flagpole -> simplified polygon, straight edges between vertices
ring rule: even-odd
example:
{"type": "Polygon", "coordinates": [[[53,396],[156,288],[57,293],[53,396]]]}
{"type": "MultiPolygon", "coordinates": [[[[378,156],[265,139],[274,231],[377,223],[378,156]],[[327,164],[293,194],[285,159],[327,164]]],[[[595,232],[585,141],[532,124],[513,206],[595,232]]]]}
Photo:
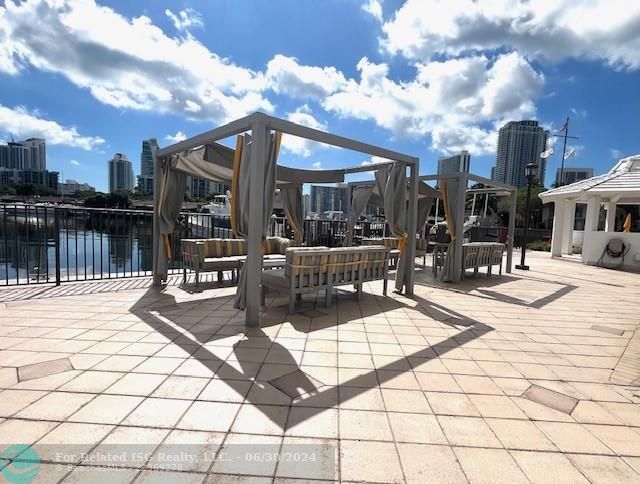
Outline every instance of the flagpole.
{"type": "MultiPolygon", "coordinates": [[[[577,137],[568,135],[569,123],[569,117],[567,117],[565,124],[560,132],[564,131],[563,138],[563,146],[561,162],[560,175],[558,183],[558,187],[564,185],[564,165],[566,150],[567,138],[580,139],[577,137]]],[[[553,137],[560,137],[560,134],[554,134],[553,137]]]]}

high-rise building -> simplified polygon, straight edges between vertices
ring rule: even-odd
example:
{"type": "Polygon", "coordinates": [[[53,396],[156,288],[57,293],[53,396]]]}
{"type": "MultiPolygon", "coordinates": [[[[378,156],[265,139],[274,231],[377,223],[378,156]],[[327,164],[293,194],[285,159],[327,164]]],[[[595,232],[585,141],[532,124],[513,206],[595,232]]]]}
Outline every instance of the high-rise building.
{"type": "Polygon", "coordinates": [[[190,176],[188,176],[187,179],[186,195],[189,197],[194,199],[199,198],[205,198],[209,195],[225,194],[230,188],[229,185],[223,183],[190,176]]]}
{"type": "Polygon", "coordinates": [[[112,193],[118,191],[133,191],[134,187],[134,177],[132,165],[124,153],[115,153],[114,157],[108,161],[109,175],[109,192],[112,193]]]}
{"type": "Polygon", "coordinates": [[[347,184],[342,183],[335,186],[328,186],[312,185],[310,191],[310,208],[312,212],[319,213],[330,211],[341,211],[346,215],[348,213],[350,202],[349,194],[350,190],[347,184]]]}
{"type": "Polygon", "coordinates": [[[539,155],[546,149],[549,132],[542,128],[537,121],[530,120],[512,121],[505,124],[499,131],[497,150],[496,165],[494,173],[494,180],[518,187],[527,186],[525,171],[526,164],[533,163],[538,165],[538,178],[541,184],[544,184],[546,167],[546,163],[539,155]]]}
{"type": "Polygon", "coordinates": [[[563,172],[562,176],[563,180],[560,183],[561,170],[559,167],[556,172],[555,182],[557,186],[570,184],[578,181],[587,179],[593,177],[593,168],[569,168],[565,167],[562,171],[563,172]]]}
{"type": "Polygon", "coordinates": [[[441,157],[438,161],[438,167],[437,174],[447,174],[451,173],[464,172],[468,173],[470,170],[470,154],[465,149],[458,154],[448,157],[441,157]]]}
{"type": "Polygon", "coordinates": [[[154,169],[153,152],[158,149],[157,139],[153,138],[142,141],[142,148],[140,160],[141,162],[141,173],[138,177],[137,189],[140,194],[145,195],[153,195],[154,175],[154,169]]]}
{"type": "Polygon", "coordinates": [[[21,169],[42,171],[46,170],[46,144],[44,139],[35,138],[31,138],[21,142],[10,142],[6,145],[0,145],[0,168],[23,170],[21,169]]]}
{"type": "Polygon", "coordinates": [[[41,170],[46,170],[46,143],[44,139],[38,138],[30,138],[26,140],[18,143],[22,145],[28,150],[27,160],[25,158],[25,169],[41,170]]]}

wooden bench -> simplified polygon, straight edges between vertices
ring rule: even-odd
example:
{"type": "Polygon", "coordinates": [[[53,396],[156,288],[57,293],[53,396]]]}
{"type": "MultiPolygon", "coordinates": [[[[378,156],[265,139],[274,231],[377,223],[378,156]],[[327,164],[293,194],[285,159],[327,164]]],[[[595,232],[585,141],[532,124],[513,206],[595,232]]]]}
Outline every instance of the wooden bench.
{"type": "MultiPolygon", "coordinates": [[[[215,238],[211,239],[181,239],[183,262],[183,282],[186,282],[187,269],[194,271],[196,285],[199,285],[199,273],[204,272],[218,272],[218,281],[222,280],[223,271],[232,271],[232,280],[236,278],[241,265],[245,261],[247,253],[247,243],[245,239],[230,239],[215,238]]],[[[285,250],[296,243],[289,239],[278,237],[267,237],[263,247],[265,259],[285,259],[285,250]]]]}
{"type": "Polygon", "coordinates": [[[463,260],[462,277],[464,278],[466,272],[469,268],[474,270],[474,278],[478,272],[480,267],[487,267],[487,278],[492,274],[492,266],[499,265],[499,274],[502,275],[502,266],[505,244],[489,242],[472,242],[463,245],[463,260]]]}
{"type": "Polygon", "coordinates": [[[359,246],[361,247],[325,248],[290,248],[286,250],[286,264],[284,269],[262,272],[262,300],[264,305],[265,288],[287,290],[289,297],[289,312],[293,313],[295,309],[295,303],[299,296],[305,292],[325,290],[325,305],[330,306],[332,289],[337,286],[354,285],[359,301],[361,297],[363,283],[376,280],[383,280],[383,294],[387,295],[388,267],[390,251],[386,246],[359,246]]]}

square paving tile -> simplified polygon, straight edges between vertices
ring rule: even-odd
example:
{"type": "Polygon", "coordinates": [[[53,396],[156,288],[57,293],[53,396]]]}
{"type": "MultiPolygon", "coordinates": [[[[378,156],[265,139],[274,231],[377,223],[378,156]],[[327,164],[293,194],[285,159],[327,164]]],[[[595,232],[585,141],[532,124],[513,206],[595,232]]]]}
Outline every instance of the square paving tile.
{"type": "Polygon", "coordinates": [[[87,370],[60,387],[59,390],[65,391],[80,392],[98,393],[102,392],[116,381],[122,377],[125,373],[87,370]]]}
{"type": "Polygon", "coordinates": [[[68,421],[104,424],[118,424],[135,408],[143,401],[142,397],[111,395],[99,395],[68,418],[68,421]]]}
{"type": "Polygon", "coordinates": [[[384,440],[391,441],[393,438],[386,414],[385,412],[371,411],[347,410],[340,410],[339,416],[340,424],[340,438],[345,439],[374,440],[384,440]]]}
{"type": "Polygon", "coordinates": [[[50,432],[38,441],[34,446],[41,459],[61,463],[76,463],[80,461],[83,453],[87,452],[106,436],[114,427],[110,425],[90,424],[82,423],[64,422],[50,432]]]}
{"type": "Polygon", "coordinates": [[[434,444],[447,444],[447,441],[435,416],[430,414],[422,414],[400,413],[388,412],[388,416],[393,434],[394,440],[398,442],[434,444]]]}
{"type": "Polygon", "coordinates": [[[384,403],[380,389],[376,387],[370,388],[341,386],[338,389],[340,400],[340,408],[347,409],[370,410],[384,411],[385,409],[384,403]]]}
{"type": "Polygon", "coordinates": [[[147,398],[130,414],[125,419],[122,423],[124,425],[130,425],[171,428],[175,425],[191,403],[190,401],[169,399],[153,398],[147,398]]]}
{"type": "Polygon", "coordinates": [[[192,472],[206,472],[211,465],[213,460],[213,456],[219,448],[226,434],[212,432],[177,430],[173,430],[157,449],[148,462],[148,467],[160,466],[164,463],[170,460],[179,461],[183,471],[192,472]],[[187,455],[196,457],[193,460],[182,457],[186,451],[187,455]]]}
{"type": "Polygon", "coordinates": [[[294,478],[304,480],[296,482],[312,482],[316,479],[321,479],[327,481],[337,481],[339,476],[338,467],[338,440],[314,439],[285,436],[280,453],[281,457],[278,463],[276,476],[294,478]],[[305,460],[295,456],[308,456],[309,458],[305,460]]]}
{"type": "Polygon", "coordinates": [[[21,390],[17,390],[7,389],[9,390],[0,391],[0,417],[8,417],[20,410],[28,406],[35,401],[47,394],[43,391],[21,390]]]}
{"type": "Polygon", "coordinates": [[[564,452],[590,453],[599,454],[611,454],[614,453],[610,450],[588,431],[583,425],[575,423],[545,422],[537,422],[537,424],[547,436],[551,440],[564,452]]]}
{"type": "Polygon", "coordinates": [[[475,416],[479,418],[480,414],[467,395],[463,394],[432,392],[424,392],[434,413],[440,415],[467,416],[475,416]]]}
{"type": "Polygon", "coordinates": [[[382,393],[387,411],[421,413],[432,413],[424,393],[423,391],[405,390],[383,388],[382,393]]]}
{"type": "Polygon", "coordinates": [[[445,434],[451,444],[456,445],[482,447],[501,448],[502,445],[490,428],[483,419],[472,417],[444,416],[438,416],[437,418],[444,431],[445,434]]]}
{"type": "Polygon", "coordinates": [[[89,465],[98,465],[109,466],[114,464],[109,456],[117,455],[125,457],[118,460],[118,464],[128,467],[142,468],[148,460],[147,456],[151,455],[168,433],[167,429],[160,429],[129,427],[120,426],[116,428],[94,449],[82,461],[89,465]]]}
{"type": "Polygon", "coordinates": [[[58,422],[38,421],[34,421],[25,426],[25,420],[8,419],[0,422],[0,443],[3,449],[8,445],[12,445],[18,442],[25,444],[31,444],[39,439],[59,424],[58,422]]]}
{"type": "Polygon", "coordinates": [[[529,482],[509,453],[501,449],[492,449],[470,448],[454,447],[454,451],[466,475],[472,483],[487,484],[498,484],[502,483],[506,484],[525,483],[529,482]]]}
{"type": "Polygon", "coordinates": [[[512,451],[511,455],[533,484],[564,484],[568,483],[583,484],[590,482],[582,475],[565,455],[560,453],[521,451],[512,451]]]}
{"type": "Polygon", "coordinates": [[[310,437],[333,439],[338,439],[338,410],[329,408],[325,409],[318,408],[296,407],[291,409],[288,419],[286,434],[287,436],[310,437]]]}
{"type": "Polygon", "coordinates": [[[417,444],[412,444],[400,443],[398,446],[398,451],[407,482],[412,483],[454,484],[466,482],[466,478],[463,473],[456,457],[450,447],[437,445],[417,444]]]}
{"type": "Polygon", "coordinates": [[[454,375],[456,381],[465,393],[470,394],[502,395],[503,393],[494,383],[491,378],[484,376],[458,375],[454,375]]]}
{"type": "Polygon", "coordinates": [[[90,394],[63,392],[52,392],[20,411],[15,416],[19,418],[35,419],[40,420],[64,420],[84,405],[93,399],[95,395],[90,394]]]}
{"type": "Polygon", "coordinates": [[[224,402],[229,402],[242,403],[249,392],[252,385],[252,381],[228,380],[228,381],[213,379],[207,385],[198,397],[198,400],[202,400],[224,402]]]}
{"type": "Polygon", "coordinates": [[[340,456],[341,477],[343,481],[396,483],[403,482],[404,478],[397,452],[394,443],[388,442],[354,441],[344,440],[340,444],[340,456]]]}
{"type": "Polygon", "coordinates": [[[296,370],[269,381],[269,383],[284,393],[292,398],[296,398],[308,393],[314,393],[324,385],[322,382],[314,378],[310,375],[301,370],[296,370]]]}
{"type": "Polygon", "coordinates": [[[614,483],[631,483],[640,481],[640,474],[618,457],[595,455],[584,455],[572,454],[568,456],[572,462],[591,482],[614,483]]]}
{"type": "Polygon", "coordinates": [[[220,453],[226,456],[226,459],[219,459],[215,461],[211,469],[212,472],[228,474],[235,474],[265,476],[269,477],[274,475],[277,461],[274,457],[278,454],[283,437],[260,435],[247,435],[230,433],[226,439],[220,453]],[[257,459],[248,458],[256,453],[261,457],[257,459]]]}
{"type": "Polygon", "coordinates": [[[503,444],[505,448],[510,449],[549,451],[558,451],[557,447],[553,444],[535,424],[531,421],[507,419],[489,418],[486,421],[503,444]]]}
{"type": "Polygon", "coordinates": [[[473,404],[478,410],[483,417],[511,418],[514,419],[528,419],[527,417],[518,406],[511,401],[509,397],[497,395],[484,395],[470,394],[469,398],[473,404]]]}
{"type": "Polygon", "coordinates": [[[454,378],[450,374],[438,373],[428,373],[416,371],[415,376],[418,381],[420,386],[423,391],[446,392],[462,392],[462,390],[454,378]]]}
{"type": "Polygon", "coordinates": [[[207,384],[208,380],[204,378],[199,378],[180,376],[169,376],[151,395],[155,397],[164,398],[195,399],[207,384]]]}
{"type": "Polygon", "coordinates": [[[232,403],[210,402],[196,401],[191,406],[176,426],[178,428],[188,430],[197,430],[223,432],[228,431],[240,407],[239,404],[232,403]]]}
{"type": "Polygon", "coordinates": [[[251,433],[267,435],[283,435],[289,410],[287,406],[261,405],[243,404],[240,409],[231,430],[232,432],[243,433],[251,433]]]}
{"type": "Polygon", "coordinates": [[[636,428],[631,428],[618,425],[586,425],[586,428],[606,445],[619,455],[640,457],[640,429],[636,428]]]}
{"type": "Polygon", "coordinates": [[[142,396],[148,396],[167,378],[163,375],[136,373],[128,373],[104,391],[104,393],[111,394],[142,396]]]}

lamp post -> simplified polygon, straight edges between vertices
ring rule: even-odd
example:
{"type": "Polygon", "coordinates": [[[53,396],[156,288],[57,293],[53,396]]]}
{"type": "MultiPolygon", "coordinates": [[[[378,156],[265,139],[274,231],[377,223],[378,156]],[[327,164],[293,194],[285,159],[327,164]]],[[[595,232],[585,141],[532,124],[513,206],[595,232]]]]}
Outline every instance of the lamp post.
{"type": "Polygon", "coordinates": [[[530,215],[531,191],[533,183],[537,175],[538,165],[530,162],[525,168],[525,175],[527,179],[527,193],[525,209],[525,216],[523,234],[523,239],[521,249],[521,260],[520,264],[516,265],[516,269],[525,270],[529,270],[529,266],[525,265],[525,257],[530,215]]]}

